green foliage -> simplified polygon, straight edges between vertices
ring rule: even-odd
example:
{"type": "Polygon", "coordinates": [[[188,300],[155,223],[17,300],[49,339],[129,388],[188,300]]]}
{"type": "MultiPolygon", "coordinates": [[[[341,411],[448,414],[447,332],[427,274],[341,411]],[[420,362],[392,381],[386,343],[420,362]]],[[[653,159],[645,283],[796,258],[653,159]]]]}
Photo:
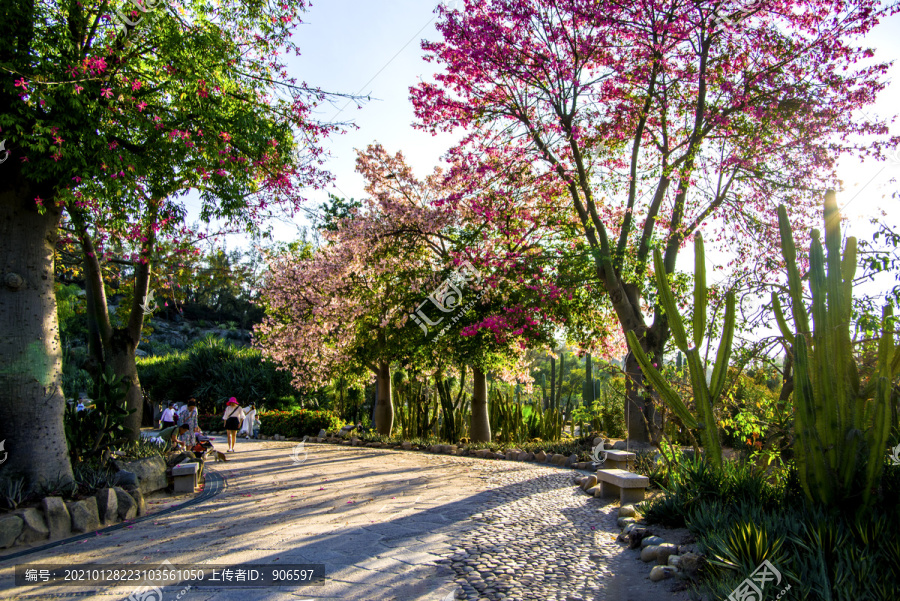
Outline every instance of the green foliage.
{"type": "Polygon", "coordinates": [[[27,495],[25,486],[26,480],[24,477],[9,477],[0,481],[0,497],[8,509],[14,510],[26,499],[27,495]]]}
{"type": "Polygon", "coordinates": [[[777,293],[771,294],[775,315],[794,361],[795,453],[797,467],[804,492],[809,499],[828,506],[842,504],[863,508],[869,504],[882,470],[890,430],[892,382],[900,366],[900,353],[895,352],[893,331],[889,325],[892,315],[891,306],[885,306],[878,346],[878,362],[867,385],[862,382],[850,336],[853,281],[857,265],[856,239],[848,236],[842,256],[840,222],[835,193],[827,192],[824,205],[825,236],[824,249],[819,230],[813,230],[808,275],[812,296],[812,328],[810,324],[792,232],[785,207],[780,205],[778,212],[782,251],[786,262],[794,327],[789,328],[777,293]]]}
{"type": "Polygon", "coordinates": [[[89,372],[81,367],[86,359],[85,347],[79,347],[75,349],[64,347],[62,354],[62,385],[65,398],[70,399],[77,399],[82,392],[88,393],[93,390],[94,386],[92,379],[89,372]]]}
{"type": "Polygon", "coordinates": [[[127,408],[125,398],[129,386],[122,377],[116,376],[110,367],[100,378],[93,407],[78,412],[74,404],[67,404],[64,416],[65,431],[71,460],[75,464],[97,457],[104,451],[126,440],[130,431],[124,427],[124,423],[127,416],[135,411],[127,408]]]}
{"type": "Polygon", "coordinates": [[[295,397],[302,397],[291,385],[291,374],[281,370],[272,362],[263,358],[259,350],[235,346],[214,336],[209,336],[195,343],[189,350],[163,356],[137,358],[137,366],[142,386],[152,399],[159,402],[166,401],[185,402],[192,397],[197,399],[200,411],[210,413],[218,410],[233,395],[244,405],[252,403],[272,409],[280,409],[295,402],[295,397]]]}
{"type": "Polygon", "coordinates": [[[726,297],[725,322],[710,382],[706,381],[706,365],[699,355],[707,327],[707,297],[705,261],[702,239],[698,233],[695,238],[694,310],[692,340],[688,339],[659,250],[654,249],[654,266],[660,300],[669,322],[673,340],[680,351],[684,353],[687,359],[697,417],[691,414],[679,395],[653,365],[653,359],[645,354],[634,332],[627,332],[628,345],[641,367],[641,371],[664,401],[687,428],[699,428],[706,452],[714,466],[722,465],[721,445],[713,407],[723,393],[734,333],[735,319],[735,298],[733,292],[729,292],[726,297]]]}
{"type": "MultiPolygon", "coordinates": [[[[319,411],[301,409],[293,411],[259,411],[261,435],[268,435],[279,434],[284,436],[297,438],[305,436],[316,436],[320,430],[332,431],[340,429],[344,424],[335,412],[323,410],[319,411]]],[[[221,429],[221,418],[220,425],[217,429],[221,429]]]]}
{"type": "Polygon", "coordinates": [[[148,438],[143,437],[136,441],[130,441],[111,449],[118,458],[125,460],[134,460],[148,457],[165,455],[164,447],[148,438]]]}

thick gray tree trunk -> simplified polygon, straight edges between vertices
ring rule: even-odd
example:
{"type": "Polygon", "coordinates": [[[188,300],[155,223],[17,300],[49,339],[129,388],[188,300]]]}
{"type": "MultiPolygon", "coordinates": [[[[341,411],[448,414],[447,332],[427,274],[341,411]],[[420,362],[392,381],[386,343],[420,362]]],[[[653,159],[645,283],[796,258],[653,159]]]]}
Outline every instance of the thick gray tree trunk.
{"type": "Polygon", "coordinates": [[[473,394],[471,408],[470,437],[473,442],[491,442],[491,432],[489,420],[488,405],[488,399],[485,373],[480,369],[476,367],[473,370],[474,381],[473,382],[473,394]]]}
{"type": "Polygon", "coordinates": [[[53,204],[50,190],[37,190],[17,177],[16,165],[11,161],[4,166],[0,190],[0,439],[4,444],[4,451],[0,451],[0,476],[23,475],[26,479],[26,486],[30,488],[58,479],[72,481],[72,473],[63,424],[65,401],[61,385],[62,366],[58,319],[54,287],[54,258],[61,211],[53,204]],[[44,198],[45,214],[38,211],[34,200],[39,195],[44,198]]]}

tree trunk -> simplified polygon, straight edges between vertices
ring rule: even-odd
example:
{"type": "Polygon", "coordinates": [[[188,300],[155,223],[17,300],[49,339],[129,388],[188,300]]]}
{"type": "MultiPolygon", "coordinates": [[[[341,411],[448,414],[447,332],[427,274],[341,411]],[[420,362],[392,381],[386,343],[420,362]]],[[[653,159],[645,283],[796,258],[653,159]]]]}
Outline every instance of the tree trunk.
{"type": "Polygon", "coordinates": [[[106,354],[106,362],[116,375],[124,379],[129,385],[126,391],[125,404],[127,409],[137,409],[125,418],[123,424],[125,428],[129,430],[128,436],[131,441],[140,439],[143,411],[143,396],[137,372],[135,351],[137,346],[124,329],[115,329],[106,354]]]}
{"type": "Polygon", "coordinates": [[[377,397],[374,414],[376,432],[388,437],[391,433],[394,415],[391,391],[391,376],[389,363],[385,362],[378,363],[377,380],[377,397]]]}
{"type": "Polygon", "coordinates": [[[473,393],[471,409],[470,437],[473,442],[491,442],[491,434],[487,401],[488,401],[486,381],[485,373],[480,369],[474,366],[473,371],[474,380],[473,385],[473,393]]]}
{"type": "Polygon", "coordinates": [[[0,456],[0,475],[22,474],[28,489],[59,479],[72,481],[72,473],[63,421],[65,401],[61,385],[62,362],[54,284],[54,257],[61,211],[52,201],[50,191],[36,189],[20,181],[13,164],[4,165],[4,185],[0,192],[0,429],[0,438],[5,444],[0,456]],[[34,199],[39,195],[44,197],[45,214],[39,214],[34,199]]]}

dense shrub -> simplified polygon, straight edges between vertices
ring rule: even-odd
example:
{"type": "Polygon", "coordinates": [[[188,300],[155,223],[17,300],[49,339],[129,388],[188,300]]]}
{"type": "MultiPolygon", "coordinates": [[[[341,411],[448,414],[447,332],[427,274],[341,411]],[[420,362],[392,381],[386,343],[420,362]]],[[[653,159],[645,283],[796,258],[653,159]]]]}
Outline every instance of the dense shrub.
{"type": "Polygon", "coordinates": [[[288,437],[316,436],[320,430],[332,431],[343,427],[343,422],[335,412],[326,410],[310,410],[301,409],[292,411],[260,411],[260,434],[268,436],[278,434],[288,437]]]}
{"type": "Polygon", "coordinates": [[[292,387],[290,374],[277,368],[275,364],[263,358],[259,350],[235,346],[214,336],[209,336],[197,342],[190,349],[161,356],[144,357],[136,359],[141,385],[154,402],[184,402],[192,397],[197,399],[201,413],[212,413],[218,411],[230,397],[234,396],[244,405],[252,403],[272,409],[280,409],[288,407],[303,397],[292,387]]]}
{"type": "Polygon", "coordinates": [[[686,526],[696,538],[699,550],[705,554],[707,562],[699,587],[704,598],[725,600],[764,559],[769,561],[784,575],[779,590],[791,585],[790,593],[784,598],[803,600],[834,599],[855,599],[892,600],[900,585],[900,544],[891,533],[900,531],[900,510],[892,496],[893,483],[900,473],[900,467],[887,467],[882,480],[880,506],[871,512],[829,511],[808,505],[799,489],[799,481],[794,470],[782,471],[780,481],[758,472],[745,463],[727,462],[718,470],[699,460],[685,459],[675,464],[669,475],[667,492],[639,506],[648,522],[674,526],[686,526]]]}

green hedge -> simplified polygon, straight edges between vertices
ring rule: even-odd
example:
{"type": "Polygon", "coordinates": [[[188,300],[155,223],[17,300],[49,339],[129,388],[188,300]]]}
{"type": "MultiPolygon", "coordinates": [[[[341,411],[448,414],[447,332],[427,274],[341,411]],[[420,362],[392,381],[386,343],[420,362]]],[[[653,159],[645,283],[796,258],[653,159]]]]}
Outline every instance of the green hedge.
{"type": "Polygon", "coordinates": [[[272,409],[279,409],[291,406],[302,397],[292,386],[290,374],[277,368],[275,364],[263,358],[259,350],[235,346],[216,337],[207,337],[197,342],[189,349],[161,356],[137,358],[138,373],[142,387],[154,402],[184,402],[192,397],[197,399],[201,413],[213,413],[221,410],[228,398],[235,396],[244,407],[251,402],[272,409]]]}
{"type": "Polygon", "coordinates": [[[290,411],[260,411],[259,415],[261,424],[260,433],[267,436],[278,434],[288,437],[316,436],[321,429],[328,431],[340,429],[344,423],[335,412],[327,410],[311,410],[302,409],[290,411]]]}

